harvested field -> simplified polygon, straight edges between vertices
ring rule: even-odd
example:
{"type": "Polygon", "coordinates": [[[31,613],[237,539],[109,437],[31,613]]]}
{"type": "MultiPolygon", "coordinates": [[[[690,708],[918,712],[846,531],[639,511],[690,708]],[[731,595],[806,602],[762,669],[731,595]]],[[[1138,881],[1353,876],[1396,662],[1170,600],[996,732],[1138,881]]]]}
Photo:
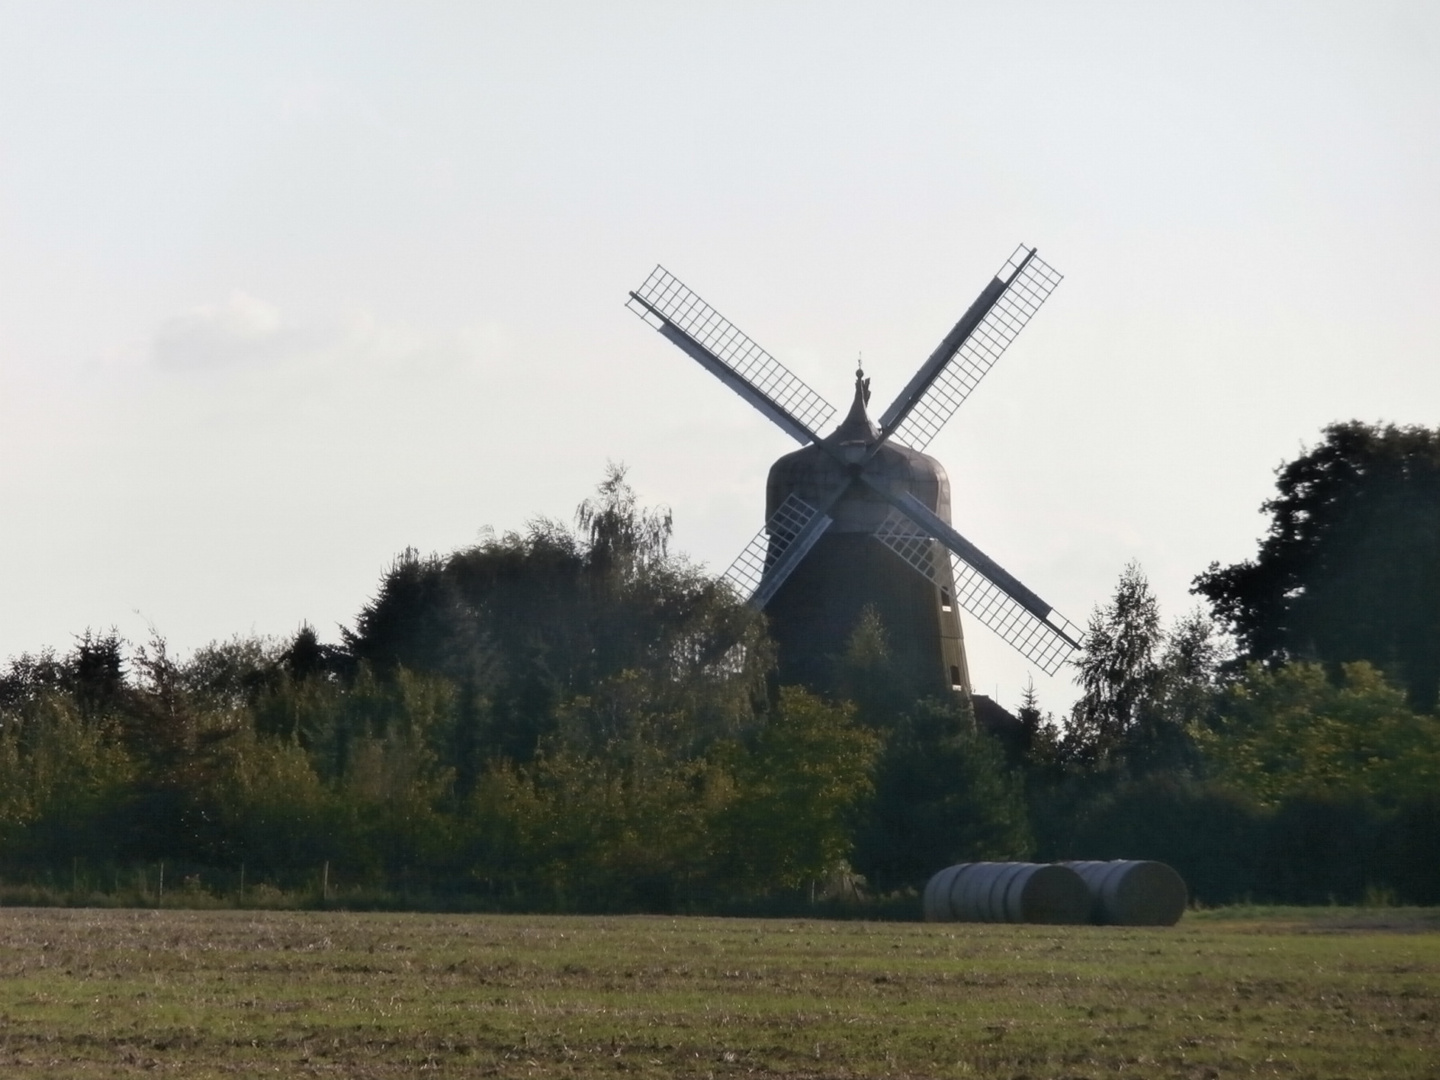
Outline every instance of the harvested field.
{"type": "Polygon", "coordinates": [[[1187,918],[1167,929],[700,919],[0,908],[0,1075],[25,1077],[176,1076],[446,1076],[931,1077],[1435,1077],[1440,1068],[1440,928],[1432,913],[1399,911],[1221,912],[1187,918]]]}

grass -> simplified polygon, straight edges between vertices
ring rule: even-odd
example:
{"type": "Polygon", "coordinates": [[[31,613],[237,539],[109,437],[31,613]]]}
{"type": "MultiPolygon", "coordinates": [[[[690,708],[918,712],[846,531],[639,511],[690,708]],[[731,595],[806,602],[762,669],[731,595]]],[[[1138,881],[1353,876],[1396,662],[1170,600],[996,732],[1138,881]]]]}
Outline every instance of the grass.
{"type": "Polygon", "coordinates": [[[993,1077],[1434,1077],[1440,1061],[1440,916],[1415,909],[1243,909],[1193,913],[1173,929],[1130,929],[640,917],[592,918],[318,912],[37,909],[0,910],[0,1075],[34,1077],[187,1076],[438,1076],[993,1077]]]}

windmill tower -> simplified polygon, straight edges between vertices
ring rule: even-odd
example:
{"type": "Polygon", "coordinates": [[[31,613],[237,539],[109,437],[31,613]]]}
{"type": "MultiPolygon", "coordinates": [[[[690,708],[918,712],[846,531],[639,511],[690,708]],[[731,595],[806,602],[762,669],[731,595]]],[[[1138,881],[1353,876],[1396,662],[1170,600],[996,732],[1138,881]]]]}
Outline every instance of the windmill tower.
{"type": "Polygon", "coordinates": [[[869,380],[857,371],[854,401],[838,429],[821,437],[838,411],[661,266],[630,297],[627,306],[794,438],[804,447],[777,460],[768,474],[766,524],[731,565],[724,578],[752,605],[767,612],[779,654],[781,680],[822,688],[833,685],[835,666],[867,605],[879,612],[895,656],[915,687],[972,692],[957,605],[1051,675],[1081,643],[1081,631],[952,527],[949,482],[942,465],[923,451],[1062,279],[1030,249],[1019,247],[876,422],[868,416],[869,380]]]}

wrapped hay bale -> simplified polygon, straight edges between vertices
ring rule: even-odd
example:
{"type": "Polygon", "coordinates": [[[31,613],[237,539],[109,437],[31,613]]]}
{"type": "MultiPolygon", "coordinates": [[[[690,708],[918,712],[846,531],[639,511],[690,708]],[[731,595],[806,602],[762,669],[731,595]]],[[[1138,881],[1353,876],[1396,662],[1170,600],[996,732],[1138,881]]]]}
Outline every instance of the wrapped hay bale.
{"type": "Polygon", "coordinates": [[[1188,901],[1187,887],[1177,872],[1163,863],[1144,860],[1116,860],[1112,861],[1073,861],[1062,864],[1077,873],[1088,889],[1091,899],[1090,921],[1103,925],[1157,926],[1174,925],[1181,917],[1188,901]]]}
{"type": "Polygon", "coordinates": [[[1092,907],[1089,890],[1075,872],[1057,864],[980,862],[956,864],[935,874],[927,884],[923,898],[926,921],[964,921],[1030,923],[1084,923],[1092,907]]]}
{"type": "Polygon", "coordinates": [[[922,896],[923,918],[928,922],[954,921],[950,908],[949,891],[956,876],[973,864],[961,863],[946,868],[933,875],[928,881],[922,896]]]}

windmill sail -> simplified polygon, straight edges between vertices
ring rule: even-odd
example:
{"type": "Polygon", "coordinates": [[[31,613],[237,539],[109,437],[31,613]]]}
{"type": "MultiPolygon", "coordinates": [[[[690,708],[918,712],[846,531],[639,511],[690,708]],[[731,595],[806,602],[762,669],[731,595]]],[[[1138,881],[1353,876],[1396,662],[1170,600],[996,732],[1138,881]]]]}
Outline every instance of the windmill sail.
{"type": "Polygon", "coordinates": [[[1083,643],[1083,631],[1047,605],[956,532],[960,544],[952,545],[946,538],[936,537],[900,509],[892,509],[874,535],[916,570],[939,585],[944,584],[937,562],[937,540],[948,548],[957,603],[1050,676],[1054,674],[1083,643]],[[954,548],[962,545],[967,549],[964,557],[954,548]]]}
{"type": "Polygon", "coordinates": [[[833,521],[793,493],[788,496],[763,527],[741,552],[722,576],[722,581],[740,598],[761,610],[833,521]]]}
{"type": "Polygon", "coordinates": [[[939,541],[1002,588],[1014,599],[1041,619],[1047,618],[1051,610],[1049,605],[932,511],[911,493],[895,491],[871,477],[862,475],[861,480],[884,497],[895,509],[908,518],[926,534],[939,541]]]}
{"type": "Polygon", "coordinates": [[[837,411],[819,394],[661,266],[657,266],[638,290],[631,292],[627,306],[803,445],[818,441],[817,432],[827,426],[837,411]]]}
{"type": "Polygon", "coordinates": [[[1054,675],[1083,644],[1083,630],[1052,609],[1045,618],[1039,618],[957,555],[951,554],[957,601],[966,611],[1029,659],[1048,675],[1054,675]]]}
{"type": "Polygon", "coordinates": [[[1063,277],[1022,244],[881,418],[881,428],[903,445],[924,450],[1060,282],[1063,277]]]}

